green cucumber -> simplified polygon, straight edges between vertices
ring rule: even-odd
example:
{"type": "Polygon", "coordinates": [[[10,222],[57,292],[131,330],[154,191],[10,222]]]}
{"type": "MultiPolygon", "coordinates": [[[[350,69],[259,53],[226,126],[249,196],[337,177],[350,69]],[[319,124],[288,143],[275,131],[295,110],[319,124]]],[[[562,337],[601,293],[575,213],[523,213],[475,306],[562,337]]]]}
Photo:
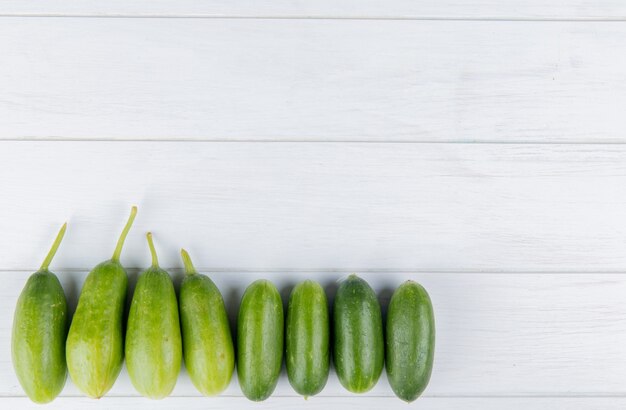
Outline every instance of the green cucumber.
{"type": "Polygon", "coordinates": [[[151,233],[147,233],[147,238],[152,258],[152,266],[140,274],[133,296],[128,318],[125,348],[126,363],[130,380],[138,392],[144,396],[153,399],[161,399],[169,395],[175,386],[181,365],[182,355],[182,346],[178,307],[175,290],[169,274],[159,267],[158,260],[151,233]]]}
{"type": "Polygon", "coordinates": [[[112,387],[122,368],[124,354],[123,337],[123,319],[128,279],[126,271],[119,260],[124,242],[134,220],[137,210],[134,206],[129,218],[120,236],[112,258],[97,265],[88,275],[82,288],[77,307],[70,327],[66,344],[67,365],[71,379],[78,388],[92,398],[100,398],[112,387]]]}
{"type": "Polygon", "coordinates": [[[337,290],[334,305],[334,361],[337,374],[342,385],[349,391],[355,393],[361,393],[369,391],[377,382],[382,372],[384,361],[384,349],[382,319],[381,309],[375,293],[367,282],[353,274],[341,283],[337,290]]]}
{"type": "Polygon", "coordinates": [[[283,305],[279,292],[273,284],[266,280],[257,280],[248,287],[243,295],[237,321],[237,369],[240,386],[242,391],[247,398],[254,401],[263,401],[271,395],[277,384],[282,364],[284,327],[283,305]]]}
{"type": "Polygon", "coordinates": [[[395,394],[401,399],[407,402],[412,402],[423,392],[429,381],[433,367],[435,340],[435,328],[433,308],[428,294],[422,286],[412,281],[408,281],[397,288],[392,297],[388,308],[386,330],[386,361],[388,380],[395,394]]]}
{"type": "Polygon", "coordinates": [[[12,335],[12,360],[16,374],[21,386],[32,401],[42,404],[52,401],[63,389],[67,376],[67,369],[65,357],[65,341],[67,333],[67,303],[63,289],[57,277],[48,268],[63,238],[66,228],[65,223],[58,234],[47,256],[38,271],[30,276],[19,297],[14,315],[12,335]]]}
{"type": "Polygon", "coordinates": [[[181,284],[179,302],[182,329],[183,353],[186,368],[192,382],[203,395],[212,396],[219,394],[229,385],[234,369],[234,347],[225,305],[220,291],[209,277],[197,273],[187,252],[182,248],[181,253],[185,268],[186,275],[181,284]]]}
{"type": "Polygon", "coordinates": [[[321,391],[327,382],[329,371],[329,315],[326,295],[321,285],[308,279],[294,287],[289,299],[286,323],[286,365],[289,382],[296,392],[306,397],[315,395],[321,391]]]}

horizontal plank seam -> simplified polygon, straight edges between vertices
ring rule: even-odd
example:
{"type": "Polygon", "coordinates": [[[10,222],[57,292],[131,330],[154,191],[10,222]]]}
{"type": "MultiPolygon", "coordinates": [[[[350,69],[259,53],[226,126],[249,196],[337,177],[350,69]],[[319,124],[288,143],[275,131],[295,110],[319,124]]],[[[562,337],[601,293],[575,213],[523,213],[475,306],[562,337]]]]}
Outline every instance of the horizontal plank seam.
{"type": "Polygon", "coordinates": [[[585,145],[593,146],[604,145],[626,145],[626,141],[605,141],[601,140],[591,141],[562,140],[557,141],[513,140],[509,141],[487,140],[374,140],[328,139],[277,139],[273,140],[267,139],[205,139],[183,138],[152,138],[148,139],[138,138],[37,138],[24,137],[12,138],[0,138],[0,143],[11,142],[82,142],[89,143],[104,142],[127,143],[237,143],[272,144],[290,144],[297,143],[310,144],[314,143],[327,144],[389,144],[444,145],[467,145],[471,144],[480,145],[585,145]]]}
{"type": "MultiPolygon", "coordinates": [[[[606,393],[600,392],[583,392],[579,393],[567,392],[558,392],[554,393],[533,393],[511,394],[478,394],[474,395],[464,394],[439,394],[433,395],[423,394],[420,398],[437,399],[509,399],[513,398],[526,399],[537,399],[554,398],[558,399],[581,398],[626,398],[626,392],[610,392],[606,393]]],[[[325,395],[321,394],[314,397],[323,398],[387,398],[396,397],[392,395],[379,395],[353,396],[348,393],[345,395],[325,395]]],[[[168,398],[174,399],[179,398],[189,398],[208,399],[200,395],[171,395],[168,398]]],[[[144,398],[138,394],[134,395],[112,395],[105,395],[105,398],[144,398]]],[[[271,398],[302,398],[302,396],[295,394],[291,395],[277,394],[271,398]]],[[[83,395],[64,395],[62,394],[57,397],[63,398],[88,399],[83,395]]],[[[22,395],[0,395],[0,399],[11,398],[25,398],[28,396],[22,395]]],[[[243,398],[246,396],[240,395],[219,395],[214,398],[243,398]]]]}
{"type": "Polygon", "coordinates": [[[486,16],[482,17],[462,16],[455,17],[439,16],[353,16],[296,15],[284,16],[275,15],[261,16],[223,15],[174,13],[170,14],[153,14],[109,13],[105,14],[71,13],[0,13],[0,18],[88,18],[139,19],[212,19],[235,20],[325,20],[398,21],[465,21],[488,22],[612,22],[626,22],[626,16],[604,17],[508,17],[486,16]]]}
{"type": "MultiPolygon", "coordinates": [[[[218,274],[223,273],[274,273],[278,272],[285,273],[325,273],[350,274],[355,272],[359,273],[420,274],[451,274],[492,275],[508,274],[529,275],[586,275],[590,274],[617,275],[626,275],[626,268],[615,270],[582,271],[540,270],[521,270],[523,271],[505,269],[501,270],[489,269],[465,270],[410,269],[358,268],[351,269],[307,268],[300,269],[296,268],[224,268],[200,267],[196,266],[196,270],[203,272],[210,272],[218,274]]],[[[32,273],[39,268],[34,266],[30,268],[0,268],[0,273],[32,273]]],[[[88,267],[75,267],[71,268],[57,267],[53,267],[51,271],[58,272],[86,272],[91,270],[93,266],[88,267]]],[[[184,268],[180,267],[162,267],[163,269],[174,272],[184,272],[184,268]]],[[[147,268],[147,265],[143,267],[124,267],[129,271],[138,271],[147,268]]]]}

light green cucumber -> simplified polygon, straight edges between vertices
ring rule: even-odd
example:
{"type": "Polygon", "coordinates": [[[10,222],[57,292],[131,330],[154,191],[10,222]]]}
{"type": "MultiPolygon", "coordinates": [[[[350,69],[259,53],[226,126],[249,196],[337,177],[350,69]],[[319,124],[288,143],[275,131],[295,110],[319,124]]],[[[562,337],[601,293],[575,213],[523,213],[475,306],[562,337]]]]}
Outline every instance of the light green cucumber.
{"type": "Polygon", "coordinates": [[[168,273],[159,267],[158,260],[151,233],[147,233],[147,238],[152,258],[152,266],[140,274],[131,303],[127,326],[125,350],[127,367],[131,382],[138,392],[144,396],[153,399],[161,399],[169,395],[175,386],[181,365],[182,355],[182,346],[178,307],[174,286],[168,273]]]}
{"type": "Polygon", "coordinates": [[[97,265],[88,275],[82,288],[77,307],[70,327],[66,344],[67,365],[71,379],[80,390],[92,398],[100,398],[112,387],[122,367],[124,354],[123,343],[123,318],[128,279],[126,271],[120,263],[120,256],[124,242],[136,215],[137,208],[133,207],[128,220],[119,238],[112,258],[97,265]]]}
{"type": "Polygon", "coordinates": [[[334,321],[334,363],[338,377],[342,385],[351,392],[360,393],[369,391],[377,382],[381,374],[384,363],[384,347],[381,309],[375,293],[366,281],[354,275],[350,275],[338,288],[335,298],[333,315],[334,321]]]}
{"type": "Polygon", "coordinates": [[[180,315],[182,331],[183,351],[185,366],[194,385],[203,395],[212,396],[219,394],[229,385],[234,369],[235,360],[233,342],[225,305],[220,291],[209,277],[197,273],[187,252],[182,248],[181,255],[185,268],[186,275],[181,284],[179,299],[180,315]]]}
{"type": "Polygon", "coordinates": [[[277,384],[282,364],[284,328],[283,304],[279,292],[273,284],[266,280],[256,280],[246,290],[242,298],[237,323],[237,368],[239,383],[243,393],[249,400],[260,401],[267,399],[273,392],[277,384]]]}
{"type": "Polygon", "coordinates": [[[63,289],[57,277],[48,268],[63,238],[66,228],[64,223],[39,270],[30,276],[19,297],[14,315],[12,338],[12,359],[15,371],[21,386],[32,401],[42,404],[52,401],[63,389],[67,376],[67,370],[65,356],[65,341],[67,333],[67,303],[63,289]]]}
{"type": "Polygon", "coordinates": [[[321,391],[327,382],[329,371],[329,317],[327,299],[324,290],[320,284],[309,279],[295,286],[289,298],[286,322],[286,365],[289,382],[296,392],[306,397],[315,395],[321,391]]]}
{"type": "Polygon", "coordinates": [[[386,328],[386,364],[388,379],[395,394],[401,399],[408,402],[414,401],[424,390],[429,382],[433,366],[435,342],[435,326],[433,308],[428,294],[422,286],[412,281],[408,281],[397,288],[391,299],[388,310],[386,328]]]}

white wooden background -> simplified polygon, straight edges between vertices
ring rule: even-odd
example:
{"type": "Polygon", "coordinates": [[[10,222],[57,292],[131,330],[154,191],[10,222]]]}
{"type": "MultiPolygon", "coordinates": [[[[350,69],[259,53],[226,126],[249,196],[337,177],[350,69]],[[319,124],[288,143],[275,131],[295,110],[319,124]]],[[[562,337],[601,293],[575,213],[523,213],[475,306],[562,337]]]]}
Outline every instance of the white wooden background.
{"type": "MultiPolygon", "coordinates": [[[[276,282],[286,299],[292,285],[305,278],[318,279],[332,296],[338,279],[357,271],[375,287],[384,306],[396,285],[409,278],[422,282],[433,296],[438,335],[434,374],[428,390],[412,407],[430,409],[622,409],[626,407],[626,27],[626,3],[620,0],[422,0],[219,1],[173,0],[0,0],[0,276],[0,409],[39,408],[26,399],[14,375],[10,358],[10,332],[16,299],[30,273],[37,268],[62,222],[69,221],[68,233],[53,264],[74,308],[86,271],[109,256],[132,203],[140,209],[122,258],[134,281],[149,259],[143,233],[152,229],[162,264],[180,282],[179,247],[187,247],[199,269],[210,274],[222,289],[233,319],[245,285],[262,276],[276,282]]],[[[98,401],[85,399],[70,381],[50,409],[143,408],[365,409],[404,409],[408,406],[394,398],[385,378],[364,397],[344,392],[334,374],[322,394],[306,401],[294,395],[284,375],[273,397],[260,405],[242,398],[236,379],[220,398],[201,398],[183,371],[172,397],[156,403],[136,396],[125,370],[108,396],[98,401]]]]}

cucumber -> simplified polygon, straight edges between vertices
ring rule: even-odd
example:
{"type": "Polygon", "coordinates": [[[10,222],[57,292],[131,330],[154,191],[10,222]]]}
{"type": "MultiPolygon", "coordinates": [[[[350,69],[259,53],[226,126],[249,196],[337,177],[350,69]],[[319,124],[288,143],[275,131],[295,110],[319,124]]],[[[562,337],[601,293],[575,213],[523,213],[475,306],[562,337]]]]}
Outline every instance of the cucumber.
{"type": "Polygon", "coordinates": [[[257,280],[248,287],[243,295],[238,316],[237,331],[237,369],[240,386],[242,391],[247,398],[253,401],[263,401],[271,395],[277,384],[282,364],[284,326],[283,305],[279,292],[273,284],[266,280],[257,280]]]}
{"type": "Polygon", "coordinates": [[[384,353],[382,319],[381,309],[375,293],[367,282],[353,274],[340,284],[335,297],[333,317],[334,321],[334,361],[337,374],[342,385],[349,391],[355,393],[361,393],[369,391],[377,382],[382,372],[384,361],[384,353]]]}
{"type": "Polygon", "coordinates": [[[230,327],[224,302],[220,291],[209,277],[197,273],[187,252],[183,249],[181,253],[185,268],[186,275],[181,284],[179,303],[182,329],[183,355],[186,368],[192,382],[201,393],[206,396],[213,396],[222,392],[229,385],[234,369],[234,350],[230,327]]]}
{"type": "Polygon", "coordinates": [[[161,399],[169,395],[175,386],[181,365],[182,355],[182,346],[178,307],[175,290],[171,278],[167,272],[159,267],[158,260],[151,233],[147,233],[147,238],[152,258],[152,266],[140,274],[133,296],[128,318],[125,348],[126,363],[130,380],[138,392],[144,396],[153,399],[161,399]]]}
{"type": "Polygon", "coordinates": [[[407,281],[394,292],[388,308],[386,330],[386,363],[388,379],[395,394],[401,399],[407,402],[412,402],[423,392],[429,381],[433,366],[435,342],[435,326],[433,308],[428,294],[422,286],[412,281],[407,281]]]}
{"type": "Polygon", "coordinates": [[[327,382],[329,371],[329,315],[326,295],[321,285],[308,279],[294,287],[289,299],[286,323],[286,365],[289,382],[296,392],[306,397],[315,395],[321,391],[327,382]]]}
{"type": "Polygon", "coordinates": [[[18,299],[14,317],[12,335],[12,360],[16,374],[21,386],[32,401],[42,404],[52,401],[63,389],[67,376],[67,370],[65,356],[65,341],[67,333],[67,303],[63,289],[57,277],[48,268],[63,238],[66,228],[64,224],[39,270],[30,276],[18,299]]]}
{"type": "Polygon", "coordinates": [[[92,398],[100,398],[112,387],[122,367],[124,351],[123,346],[123,317],[128,282],[127,273],[119,261],[123,245],[134,220],[137,210],[134,206],[129,218],[120,236],[112,258],[96,266],[88,275],[82,288],[77,307],[70,327],[66,344],[67,365],[71,379],[78,388],[92,398]]]}

